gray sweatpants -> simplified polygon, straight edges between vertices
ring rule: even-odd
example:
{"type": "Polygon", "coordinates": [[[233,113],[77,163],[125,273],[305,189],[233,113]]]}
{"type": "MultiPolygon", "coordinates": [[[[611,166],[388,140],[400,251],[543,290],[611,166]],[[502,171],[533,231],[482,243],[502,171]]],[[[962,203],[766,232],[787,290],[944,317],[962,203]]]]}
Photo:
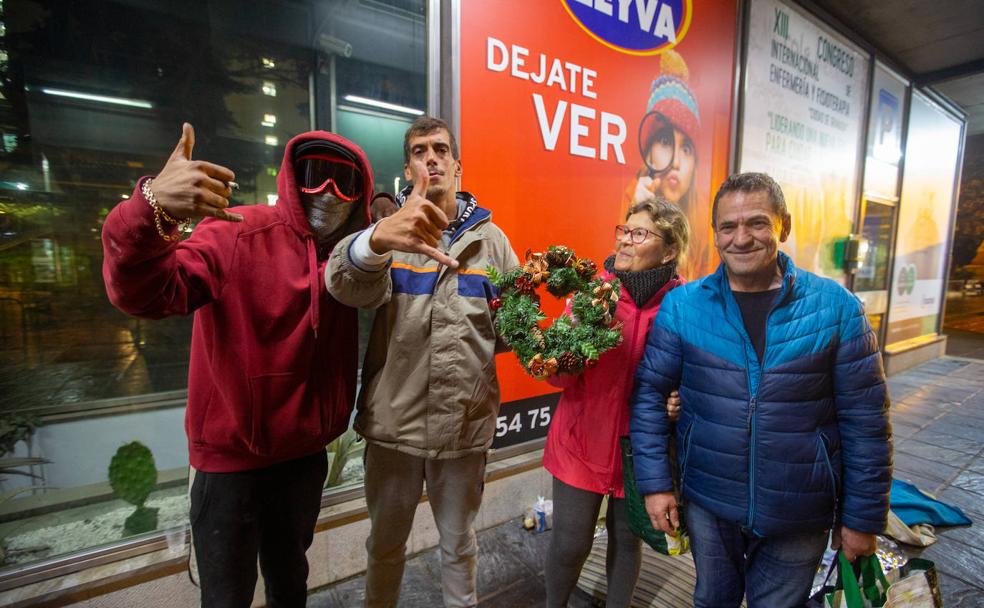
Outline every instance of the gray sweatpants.
{"type": "Polygon", "coordinates": [[[439,547],[444,603],[449,608],[464,608],[476,606],[477,543],[472,525],[481,503],[487,454],[481,452],[453,459],[426,459],[375,445],[370,442],[366,448],[364,484],[371,529],[367,542],[368,562],[366,577],[366,606],[373,608],[391,608],[397,605],[405,562],[406,544],[425,482],[429,502],[439,535],[439,547]]]}

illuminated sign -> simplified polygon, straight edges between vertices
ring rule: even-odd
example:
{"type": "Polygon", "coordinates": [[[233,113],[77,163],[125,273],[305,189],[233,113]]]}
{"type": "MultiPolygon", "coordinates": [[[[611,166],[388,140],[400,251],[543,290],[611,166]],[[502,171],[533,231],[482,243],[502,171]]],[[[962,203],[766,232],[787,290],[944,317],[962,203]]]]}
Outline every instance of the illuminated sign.
{"type": "Polygon", "coordinates": [[[654,55],[674,47],[683,39],[689,27],[692,15],[691,0],[560,0],[568,13],[581,28],[597,41],[620,52],[636,55],[654,55]]]}

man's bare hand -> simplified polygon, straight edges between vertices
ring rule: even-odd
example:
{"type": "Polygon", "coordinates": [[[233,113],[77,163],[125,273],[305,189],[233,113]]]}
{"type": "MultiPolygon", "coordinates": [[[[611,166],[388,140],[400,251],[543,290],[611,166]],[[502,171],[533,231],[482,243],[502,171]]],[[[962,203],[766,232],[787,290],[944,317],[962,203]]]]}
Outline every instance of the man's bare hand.
{"type": "Polygon", "coordinates": [[[183,123],[182,135],[164,167],[151,184],[151,189],[158,203],[166,213],[177,219],[212,217],[223,220],[237,222],[244,221],[241,215],[227,212],[231,190],[229,183],[235,179],[234,173],[228,168],[204,161],[191,160],[195,139],[193,127],[188,123],[183,123]]]}
{"type": "Polygon", "coordinates": [[[644,497],[645,506],[653,526],[657,529],[667,534],[673,534],[680,526],[679,516],[676,498],[673,492],[665,492],[661,493],[649,494],[644,497]]]}
{"type": "Polygon", "coordinates": [[[861,532],[842,526],[834,529],[831,541],[831,548],[836,549],[841,549],[848,561],[853,562],[857,557],[873,555],[876,550],[876,540],[875,535],[861,532]]]}
{"type": "Polygon", "coordinates": [[[681,411],[681,400],[679,396],[679,391],[673,390],[669,395],[666,401],[666,407],[668,419],[672,422],[675,422],[679,419],[681,411]]]}
{"type": "Polygon", "coordinates": [[[429,182],[429,176],[425,163],[416,160],[415,170],[416,176],[413,189],[402,208],[377,225],[370,239],[370,247],[375,252],[381,254],[394,250],[412,253],[422,253],[451,268],[457,268],[458,262],[436,248],[440,242],[443,230],[449,225],[448,218],[439,207],[425,198],[429,182]]]}

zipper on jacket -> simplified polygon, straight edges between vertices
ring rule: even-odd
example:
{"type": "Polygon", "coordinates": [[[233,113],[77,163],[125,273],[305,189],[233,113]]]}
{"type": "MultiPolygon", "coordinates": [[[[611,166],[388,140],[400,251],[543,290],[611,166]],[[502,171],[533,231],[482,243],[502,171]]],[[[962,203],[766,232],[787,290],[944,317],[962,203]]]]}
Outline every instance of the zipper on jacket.
{"type": "Polygon", "coordinates": [[[828,443],[829,441],[824,433],[820,431],[819,437],[823,454],[824,462],[826,466],[830,480],[831,486],[831,492],[834,503],[834,521],[836,522],[839,503],[839,498],[837,488],[836,478],[830,458],[828,443]]]}
{"type": "Polygon", "coordinates": [[[680,491],[682,496],[683,489],[685,482],[689,457],[690,448],[694,430],[696,423],[696,415],[694,415],[694,420],[688,428],[683,439],[682,446],[678,446],[677,453],[678,459],[678,463],[680,470],[680,491]]]}
{"type": "MultiPolygon", "coordinates": [[[[753,391],[752,374],[746,349],[745,348],[746,370],[746,379],[750,396],[748,413],[746,423],[747,436],[749,437],[748,482],[749,503],[746,526],[749,530],[753,530],[755,503],[755,467],[757,435],[755,424],[755,411],[757,404],[757,393],[764,375],[764,358],[768,350],[768,339],[769,321],[772,314],[788,296],[791,289],[784,275],[781,288],[766,317],[765,328],[765,340],[763,350],[763,360],[759,361],[756,352],[757,373],[753,391]]],[[[724,299],[724,315],[725,319],[739,335],[743,342],[743,346],[747,345],[754,349],[744,323],[740,308],[729,286],[727,292],[733,304],[733,311],[737,313],[740,323],[736,324],[729,313],[729,301],[719,290],[718,295],[724,299]]],[[[728,281],[727,277],[723,276],[722,281],[728,281]]]]}
{"type": "Polygon", "coordinates": [[[746,527],[752,530],[753,526],[755,509],[755,471],[756,449],[756,437],[754,421],[754,417],[757,401],[757,397],[753,396],[750,400],[749,405],[749,410],[747,422],[750,449],[749,460],[749,502],[748,515],[746,527]]]}
{"type": "Polygon", "coordinates": [[[748,437],[752,435],[752,418],[754,414],[756,402],[756,398],[752,397],[749,402],[749,406],[746,424],[748,437]]]}

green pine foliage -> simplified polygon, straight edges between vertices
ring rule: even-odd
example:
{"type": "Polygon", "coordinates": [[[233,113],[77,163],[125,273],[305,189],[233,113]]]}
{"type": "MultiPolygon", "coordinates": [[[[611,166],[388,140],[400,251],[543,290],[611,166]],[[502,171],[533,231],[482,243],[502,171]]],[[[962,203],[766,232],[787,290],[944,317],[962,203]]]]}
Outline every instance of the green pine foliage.
{"type": "Polygon", "coordinates": [[[546,283],[546,289],[552,295],[559,298],[568,296],[571,293],[581,289],[584,287],[585,282],[573,268],[567,267],[552,271],[546,283]]]}
{"type": "MultiPolygon", "coordinates": [[[[575,267],[579,261],[571,250],[565,247],[550,247],[545,257],[549,264],[549,275],[544,283],[547,292],[558,298],[565,298],[573,294],[571,309],[572,316],[561,316],[544,330],[541,322],[547,319],[540,308],[539,296],[521,293],[516,287],[517,278],[528,276],[523,267],[518,267],[503,273],[491,267],[487,269],[489,279],[500,291],[501,305],[496,314],[496,327],[499,334],[512,349],[526,370],[529,361],[539,354],[546,360],[553,358],[568,364],[561,372],[573,373],[581,370],[586,360],[597,360],[602,353],[618,345],[622,338],[620,326],[609,326],[614,315],[616,303],[609,300],[607,312],[602,305],[592,305],[592,290],[601,285],[604,281],[583,276],[575,267]]],[[[619,281],[612,279],[613,292],[617,298],[620,288],[619,281]]]]}

